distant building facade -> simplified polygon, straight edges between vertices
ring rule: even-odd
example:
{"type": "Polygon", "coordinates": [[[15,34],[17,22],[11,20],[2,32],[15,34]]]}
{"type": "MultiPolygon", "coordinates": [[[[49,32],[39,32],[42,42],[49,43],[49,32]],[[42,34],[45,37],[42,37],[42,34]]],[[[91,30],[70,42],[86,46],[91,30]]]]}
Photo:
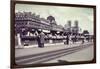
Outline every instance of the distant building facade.
{"type": "MultiPolygon", "coordinates": [[[[59,25],[57,25],[57,24],[54,17],[52,16],[48,16],[47,19],[39,17],[41,16],[39,15],[34,14],[36,13],[26,12],[16,12],[15,15],[15,34],[17,38],[17,35],[22,37],[20,38],[22,39],[18,39],[22,41],[22,42],[19,43],[23,43],[23,40],[26,41],[24,40],[30,39],[31,41],[31,39],[35,41],[33,42],[29,41],[32,43],[36,42],[35,38],[33,37],[35,36],[33,36],[36,31],[39,31],[39,29],[44,30],[42,31],[46,30],[51,32],[49,33],[54,33],[55,35],[58,31],[61,32],[63,31],[63,27],[59,25]]],[[[48,39],[47,37],[46,41],[48,39]]]]}
{"type": "Polygon", "coordinates": [[[64,27],[65,31],[65,32],[69,33],[67,32],[71,32],[71,21],[69,20],[65,25],[64,27]]]}
{"type": "Polygon", "coordinates": [[[33,14],[30,12],[25,12],[21,13],[23,12],[17,12],[19,13],[15,13],[15,24],[16,32],[22,32],[23,29],[27,31],[28,29],[28,31],[32,31],[32,29],[44,29],[49,30],[50,29],[50,25],[49,21],[43,18],[40,18],[40,15],[36,15],[34,12],[33,14]]]}
{"type": "Polygon", "coordinates": [[[77,19],[74,23],[74,26],[70,25],[72,24],[70,19],[67,23],[66,25],[65,23],[64,29],[66,33],[76,34],[79,33],[79,27],[77,19]]]}
{"type": "Polygon", "coordinates": [[[72,23],[70,19],[67,23],[67,25],[66,23],[64,27],[61,25],[57,25],[57,23],[54,17],[50,15],[50,16],[47,17],[47,19],[39,17],[41,16],[39,15],[34,14],[36,13],[26,12],[16,12],[15,15],[15,25],[14,23],[15,27],[15,36],[17,40],[15,43],[16,43],[17,46],[17,43],[16,42],[19,42],[20,45],[25,43],[25,40],[27,43],[34,44],[36,44],[35,32],[37,31],[38,33],[39,29],[49,31],[49,33],[47,33],[43,31],[45,34],[45,39],[47,43],[51,40],[53,41],[50,41],[54,43],[59,42],[57,43],[62,42],[64,41],[62,40],[65,40],[67,35],[69,34],[71,35],[80,33],[79,32],[79,27],[77,19],[74,23],[74,26],[72,26],[72,23]],[[27,40],[29,40],[29,42],[26,41],[27,40]],[[20,39],[18,38],[21,37],[20,39]]]}
{"type": "Polygon", "coordinates": [[[32,31],[32,29],[38,29],[47,30],[51,31],[49,30],[63,31],[61,27],[60,28],[58,24],[57,26],[57,24],[54,17],[52,16],[48,16],[47,19],[43,18],[40,18],[40,15],[36,15],[35,13],[27,12],[18,12],[16,13],[15,14],[15,29],[16,27],[15,31],[18,32],[23,32],[23,30],[27,30],[32,31]]]}
{"type": "Polygon", "coordinates": [[[79,27],[77,19],[74,23],[74,26],[72,28],[72,32],[77,34],[78,32],[79,34],[79,27]]]}

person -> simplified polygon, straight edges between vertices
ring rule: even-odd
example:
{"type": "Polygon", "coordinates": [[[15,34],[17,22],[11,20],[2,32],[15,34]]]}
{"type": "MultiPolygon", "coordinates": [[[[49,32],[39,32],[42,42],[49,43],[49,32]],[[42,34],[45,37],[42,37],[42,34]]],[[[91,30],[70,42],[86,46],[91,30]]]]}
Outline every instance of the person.
{"type": "Polygon", "coordinates": [[[69,36],[67,34],[66,41],[67,45],[69,45],[69,36]]]}
{"type": "Polygon", "coordinates": [[[74,36],[71,36],[71,40],[74,45],[74,36]]]}
{"type": "Polygon", "coordinates": [[[75,44],[77,37],[76,39],[76,35],[73,35],[71,39],[74,45],[74,42],[75,44]]]}
{"type": "Polygon", "coordinates": [[[84,42],[84,36],[82,36],[82,45],[84,42]]]}
{"type": "Polygon", "coordinates": [[[70,36],[66,35],[66,41],[63,43],[69,45],[69,37],[70,36]]]}
{"type": "Polygon", "coordinates": [[[77,35],[75,35],[74,40],[76,43],[77,41],[77,35]]]}
{"type": "Polygon", "coordinates": [[[87,39],[88,43],[90,40],[90,36],[88,34],[87,39]]]}
{"type": "Polygon", "coordinates": [[[45,37],[45,33],[44,35],[43,31],[40,31],[39,37],[40,43],[39,42],[39,47],[44,47],[45,37]]]}
{"type": "Polygon", "coordinates": [[[35,34],[38,45],[39,48],[40,46],[40,37],[37,31],[36,30],[35,34]]]}

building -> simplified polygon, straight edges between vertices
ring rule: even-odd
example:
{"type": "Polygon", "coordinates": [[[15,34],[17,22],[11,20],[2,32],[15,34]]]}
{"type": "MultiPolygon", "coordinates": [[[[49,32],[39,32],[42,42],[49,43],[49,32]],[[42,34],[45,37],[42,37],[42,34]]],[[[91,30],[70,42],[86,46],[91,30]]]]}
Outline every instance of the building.
{"type": "Polygon", "coordinates": [[[79,29],[78,22],[77,19],[74,23],[74,25],[72,29],[72,32],[76,34],[79,33],[79,29]]]}
{"type": "Polygon", "coordinates": [[[65,23],[64,29],[66,33],[69,33],[75,35],[73,34],[78,34],[79,32],[79,27],[77,19],[75,22],[74,20],[74,26],[71,26],[72,22],[71,24],[71,20],[70,19],[67,23],[66,25],[65,23]]]}
{"type": "Polygon", "coordinates": [[[57,32],[62,32],[63,31],[63,27],[61,25],[57,25],[56,21],[54,17],[50,15],[50,16],[47,17],[47,19],[50,23],[50,24],[51,29],[50,30],[53,35],[57,34],[57,32]]]}
{"type": "Polygon", "coordinates": [[[64,28],[66,33],[71,32],[71,21],[70,19],[67,23],[67,25],[66,23],[64,28]]]}
{"type": "Polygon", "coordinates": [[[36,44],[36,42],[35,35],[34,35],[37,30],[38,33],[39,29],[43,30],[43,31],[46,35],[46,41],[49,37],[47,39],[47,35],[51,33],[53,35],[54,33],[54,37],[57,32],[62,32],[63,30],[63,28],[61,26],[57,25],[55,18],[52,16],[48,16],[47,19],[39,17],[41,16],[39,15],[34,14],[36,13],[26,12],[16,12],[15,15],[15,35],[18,39],[19,41],[17,42],[21,42],[18,44],[22,45],[20,44],[24,44],[25,41],[30,40],[29,42],[35,44],[36,44]],[[48,33],[46,32],[44,31],[48,31],[48,33]]]}
{"type": "Polygon", "coordinates": [[[38,29],[41,29],[50,30],[50,25],[49,21],[43,18],[40,18],[40,15],[36,15],[34,12],[33,14],[30,12],[25,12],[21,13],[23,12],[17,12],[19,13],[15,13],[15,23],[16,33],[18,29],[18,33],[19,32],[21,33],[24,27],[24,30],[31,31],[33,30],[31,29],[36,29],[34,30],[38,29]],[[20,31],[19,30],[20,28],[20,31]]]}
{"type": "Polygon", "coordinates": [[[37,44],[36,36],[35,33],[38,32],[40,31],[38,30],[42,30],[44,32],[45,36],[45,42],[48,43],[49,43],[50,40],[52,44],[53,43],[58,43],[63,42],[64,39],[65,41],[66,35],[71,35],[75,36],[74,35],[79,33],[79,28],[77,19],[75,22],[74,20],[74,26],[71,26],[72,23],[70,19],[67,23],[67,25],[66,23],[64,27],[61,25],[57,25],[57,23],[54,17],[50,15],[50,16],[47,17],[47,19],[39,17],[41,16],[39,15],[34,14],[36,13],[26,12],[16,12],[15,15],[15,40],[16,38],[15,42],[16,46],[19,45],[19,46],[24,45],[26,44],[24,43],[28,43],[29,45],[36,44],[37,44]]]}

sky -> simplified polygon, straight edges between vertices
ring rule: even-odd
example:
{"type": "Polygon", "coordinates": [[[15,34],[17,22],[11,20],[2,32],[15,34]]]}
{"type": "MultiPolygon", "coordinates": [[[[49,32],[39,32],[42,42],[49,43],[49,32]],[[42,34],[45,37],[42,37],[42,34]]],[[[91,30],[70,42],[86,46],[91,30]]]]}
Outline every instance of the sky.
{"type": "Polygon", "coordinates": [[[41,15],[39,16],[46,19],[49,15],[50,17],[50,15],[54,16],[56,21],[58,25],[62,25],[63,26],[70,20],[72,22],[72,26],[74,26],[74,23],[76,19],[79,23],[79,27],[83,30],[81,31],[85,30],[88,30],[90,34],[93,34],[94,30],[93,31],[94,27],[93,28],[94,25],[93,20],[94,22],[93,17],[94,19],[93,14],[93,8],[89,8],[77,7],[73,7],[65,6],[67,7],[63,6],[56,6],[42,5],[38,5],[30,4],[32,5],[26,4],[16,4],[15,7],[15,12],[25,12],[23,11],[28,12],[36,13],[36,15],[41,15]]]}

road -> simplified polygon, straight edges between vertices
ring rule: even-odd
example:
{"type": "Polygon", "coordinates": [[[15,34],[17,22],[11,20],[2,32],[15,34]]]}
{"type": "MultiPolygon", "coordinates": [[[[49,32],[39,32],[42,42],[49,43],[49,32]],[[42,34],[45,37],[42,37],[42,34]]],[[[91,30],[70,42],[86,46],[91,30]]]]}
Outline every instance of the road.
{"type": "MultiPolygon", "coordinates": [[[[81,46],[77,46],[69,47],[68,49],[68,47],[56,49],[51,51],[47,51],[38,53],[31,54],[18,57],[14,58],[16,59],[16,64],[24,65],[31,64],[39,64],[47,62],[54,60],[54,61],[58,59],[56,58],[60,58],[73,53],[77,52],[81,52],[80,51],[88,48],[93,46],[93,43],[88,43],[84,44],[79,45],[81,46]]],[[[69,56],[65,57],[67,58],[69,56]]],[[[88,52],[87,51],[87,53],[88,53],[88,52]]],[[[88,55],[87,54],[87,56],[88,56],[88,55]]],[[[51,61],[51,63],[52,63],[52,62],[51,61]]]]}

